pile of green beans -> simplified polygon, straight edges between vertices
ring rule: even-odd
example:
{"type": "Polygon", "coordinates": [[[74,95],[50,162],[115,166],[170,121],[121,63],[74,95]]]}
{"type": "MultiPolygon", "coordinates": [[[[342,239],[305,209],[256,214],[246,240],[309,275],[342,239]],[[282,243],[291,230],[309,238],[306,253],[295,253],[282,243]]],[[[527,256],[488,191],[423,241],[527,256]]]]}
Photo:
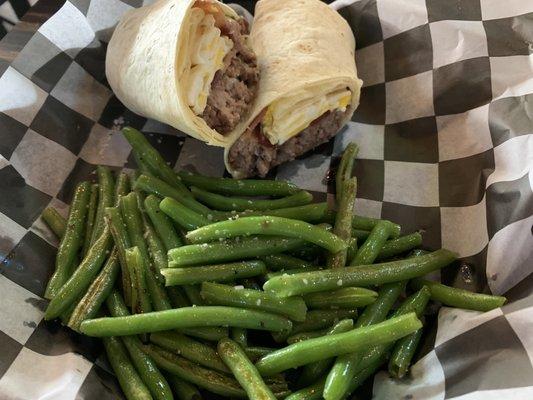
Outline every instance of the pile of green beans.
{"type": "Polygon", "coordinates": [[[418,231],[400,237],[401,227],[391,221],[355,215],[357,179],[352,175],[358,149],[352,142],[343,153],[336,176],[336,210],[330,209],[327,202],[314,203],[312,194],[288,182],[268,180],[234,180],[173,171],[143,134],[132,128],[123,129],[139,168],[131,175],[123,171],[115,176],[108,166],[96,167],[96,182],[83,181],[76,187],[67,220],[49,206],[41,216],[60,241],[54,270],[44,296],[50,301],[43,318],[58,319],[78,333],[101,338],[110,364],[127,400],[201,400],[207,391],[226,398],[309,400],[314,399],[339,400],[348,398],[384,364],[393,378],[406,377],[424,333],[424,316],[429,302],[485,312],[504,305],[505,297],[473,293],[423,279],[426,274],[447,266],[457,258],[454,253],[445,249],[422,250],[423,237],[418,231]]]}

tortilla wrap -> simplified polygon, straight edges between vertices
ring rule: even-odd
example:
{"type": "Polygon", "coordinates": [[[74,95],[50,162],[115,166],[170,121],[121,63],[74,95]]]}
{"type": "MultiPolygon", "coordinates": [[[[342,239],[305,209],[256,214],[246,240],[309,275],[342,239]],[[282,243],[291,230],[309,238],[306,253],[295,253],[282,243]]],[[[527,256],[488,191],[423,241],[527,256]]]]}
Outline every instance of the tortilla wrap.
{"type": "Polygon", "coordinates": [[[160,0],[151,5],[132,10],[126,13],[116,28],[108,46],[106,58],[106,73],[108,81],[116,96],[130,109],[136,113],[168,124],[194,137],[212,145],[223,146],[227,143],[227,138],[208,126],[198,113],[204,105],[208,94],[202,86],[206,86],[208,90],[215,71],[221,67],[222,60],[232,44],[230,40],[220,35],[220,30],[207,25],[202,19],[202,11],[198,12],[197,4],[214,4],[229,18],[238,19],[238,15],[228,6],[214,0],[203,1],[189,0],[160,0]],[[191,70],[199,65],[204,65],[208,73],[211,69],[210,80],[197,73],[194,77],[191,70]]]}
{"type": "Polygon", "coordinates": [[[299,134],[305,128],[326,112],[336,110],[346,110],[342,123],[343,126],[351,117],[359,102],[362,81],[358,79],[354,56],[355,48],[355,41],[351,28],[338,13],[319,0],[260,0],[256,5],[255,16],[250,35],[250,43],[256,55],[260,69],[259,92],[249,118],[241,123],[228,138],[225,154],[226,166],[235,178],[244,175],[233,168],[228,161],[228,154],[232,145],[246,130],[252,121],[262,114],[262,132],[272,145],[280,145],[299,134]]]}

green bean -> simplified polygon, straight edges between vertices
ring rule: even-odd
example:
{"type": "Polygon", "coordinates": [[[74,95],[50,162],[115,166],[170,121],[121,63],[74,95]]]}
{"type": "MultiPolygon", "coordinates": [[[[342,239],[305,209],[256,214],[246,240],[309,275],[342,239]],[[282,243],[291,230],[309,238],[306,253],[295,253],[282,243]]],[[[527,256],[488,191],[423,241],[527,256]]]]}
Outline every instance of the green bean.
{"type": "MultiPolygon", "coordinates": [[[[394,343],[389,343],[372,347],[364,351],[351,385],[348,391],[350,394],[355,388],[353,382],[358,380],[362,370],[368,368],[375,366],[376,364],[381,365],[384,357],[391,349],[394,345],[394,343]]],[[[400,306],[396,311],[392,313],[391,317],[396,317],[413,312],[420,318],[421,317],[430,297],[430,292],[427,287],[423,287],[422,289],[408,297],[400,306]]],[[[412,335],[413,334],[406,336],[406,338],[412,335]]]]}
{"type": "Polygon", "coordinates": [[[196,187],[191,187],[190,190],[195,198],[209,207],[216,210],[225,211],[233,211],[260,210],[262,211],[283,208],[301,206],[311,203],[313,196],[308,192],[303,190],[289,196],[271,200],[261,199],[250,199],[235,197],[227,197],[223,195],[212,193],[196,187]]]}
{"type": "Polygon", "coordinates": [[[197,327],[195,328],[183,328],[179,329],[180,332],[190,336],[209,341],[217,341],[225,337],[228,337],[228,329],[224,327],[197,327]]]}
{"type": "Polygon", "coordinates": [[[366,240],[370,234],[370,231],[363,230],[354,228],[352,228],[351,235],[352,237],[362,241],[366,240]]]}
{"type": "Polygon", "coordinates": [[[99,272],[104,261],[107,258],[109,249],[112,242],[108,227],[106,225],[101,235],[95,243],[90,249],[87,255],[76,270],[68,280],[59,290],[49,304],[47,308],[44,316],[47,320],[55,318],[60,315],[72,305],[75,300],[85,293],[95,277],[99,272]]]}
{"type": "Polygon", "coordinates": [[[149,194],[152,194],[162,198],[166,197],[170,197],[192,210],[207,217],[211,215],[213,219],[216,214],[217,213],[195,200],[186,188],[186,193],[182,193],[174,187],[154,177],[149,176],[142,174],[135,182],[133,186],[135,190],[140,190],[149,194]]]}
{"type": "Polygon", "coordinates": [[[82,182],[76,188],[67,221],[65,233],[60,243],[56,257],[55,270],[47,286],[44,297],[50,299],[54,298],[67,281],[74,270],[75,265],[77,261],[77,254],[82,244],[85,226],[85,222],[90,193],[90,184],[87,182],[82,182]]]}
{"type": "Polygon", "coordinates": [[[171,386],[174,392],[179,400],[202,400],[202,396],[196,387],[188,382],[183,380],[172,374],[167,374],[167,380],[171,386]]]}
{"type": "Polygon", "coordinates": [[[155,195],[148,195],[145,200],[144,203],[146,211],[159,237],[164,244],[167,251],[173,248],[179,247],[183,245],[183,242],[174,228],[171,221],[166,214],[161,211],[159,207],[160,201],[155,195]]]}
{"type": "MultiPolygon", "coordinates": [[[[447,306],[455,307],[459,308],[486,312],[502,306],[506,303],[506,298],[501,296],[496,296],[471,292],[466,290],[447,286],[439,283],[421,279],[416,279],[411,282],[413,288],[418,289],[424,286],[427,286],[431,292],[431,296],[432,300],[437,301],[447,306]]],[[[424,257],[425,256],[421,256],[417,258],[424,257]]]]}
{"type": "MultiPolygon", "coordinates": [[[[330,368],[334,361],[332,357],[331,359],[325,359],[304,366],[301,374],[298,381],[298,386],[307,386],[320,379],[326,372],[330,368]]],[[[325,334],[330,335],[346,332],[353,329],[353,320],[349,319],[345,319],[340,321],[328,330],[325,334]]]]}
{"type": "Polygon", "coordinates": [[[202,366],[225,373],[230,373],[230,371],[214,349],[202,343],[189,338],[182,334],[175,332],[158,332],[150,335],[150,341],[165,349],[181,356],[202,366]]]}
{"type": "Polygon", "coordinates": [[[55,235],[60,239],[64,236],[66,228],[67,222],[65,218],[59,214],[59,212],[53,207],[48,207],[42,212],[42,217],[45,222],[55,235]]]}
{"type": "Polygon", "coordinates": [[[188,193],[187,189],[169,165],[165,161],[156,149],[151,145],[143,134],[137,130],[131,127],[125,127],[122,131],[124,135],[143,164],[146,165],[150,172],[181,192],[188,193]]]}
{"type": "Polygon", "coordinates": [[[306,268],[299,268],[284,270],[274,272],[270,272],[264,275],[265,279],[268,280],[278,276],[298,274],[300,273],[312,271],[317,271],[323,269],[317,266],[312,266],[314,267],[306,268]]]}
{"type": "Polygon", "coordinates": [[[288,255],[282,254],[273,254],[260,258],[267,265],[268,269],[276,271],[294,269],[298,268],[299,269],[313,268],[312,264],[306,261],[288,255]]]}
{"type": "Polygon", "coordinates": [[[144,266],[148,266],[149,262],[147,245],[144,239],[144,225],[142,215],[139,206],[140,203],[138,194],[134,192],[131,192],[127,195],[120,198],[120,208],[123,220],[124,220],[128,235],[132,246],[138,247],[146,265],[144,266]]]}
{"type": "Polygon", "coordinates": [[[237,381],[222,373],[204,368],[182,357],[153,345],[146,345],[142,347],[143,351],[152,357],[158,366],[160,368],[188,382],[192,383],[201,388],[222,396],[245,398],[245,394],[237,381]]]}
{"type": "Polygon", "coordinates": [[[131,308],[132,302],[132,281],[126,261],[125,252],[127,248],[131,247],[131,243],[127,232],[126,227],[118,207],[109,207],[105,209],[105,218],[113,238],[117,251],[121,269],[122,288],[126,302],[131,308]]]}
{"type": "Polygon", "coordinates": [[[325,378],[322,378],[309,386],[292,393],[292,394],[285,398],[285,400],[319,400],[323,399],[322,394],[324,386],[325,378]]]}
{"type": "Polygon", "coordinates": [[[305,296],[304,297],[305,302],[309,308],[316,309],[324,309],[347,308],[351,309],[366,306],[373,303],[375,301],[378,294],[374,291],[369,289],[356,287],[348,287],[328,292],[323,292],[311,293],[305,296]]]}
{"type": "Polygon", "coordinates": [[[266,282],[263,287],[265,291],[271,291],[280,297],[286,297],[308,293],[324,291],[349,286],[363,286],[380,285],[385,283],[406,280],[421,276],[450,264],[457,258],[453,252],[441,249],[423,256],[377,264],[367,266],[347,267],[341,269],[316,271],[276,277],[266,282]]]}
{"type": "Polygon", "coordinates": [[[405,236],[390,240],[386,241],[380,251],[378,255],[377,260],[382,260],[390,258],[406,252],[422,244],[422,235],[418,232],[416,232],[405,236]]]}
{"type": "Polygon", "coordinates": [[[182,287],[190,303],[194,306],[198,306],[205,305],[205,303],[200,294],[200,289],[198,285],[184,285],[182,287]]]}
{"type": "MultiPolygon", "coordinates": [[[[124,336],[122,339],[139,374],[144,382],[148,387],[154,398],[162,400],[172,399],[170,388],[166,380],[160,372],[152,359],[141,350],[141,344],[137,337],[133,336],[124,336]]],[[[128,316],[129,312],[121,296],[117,290],[113,290],[107,298],[106,304],[111,315],[116,316],[128,316]]]]}
{"type": "Polygon", "coordinates": [[[84,241],[81,254],[84,257],[87,253],[91,245],[92,236],[96,219],[96,215],[98,206],[99,186],[97,183],[91,185],[91,189],[88,207],[86,219],[86,227],[84,241]]]}
{"type": "Polygon", "coordinates": [[[250,359],[256,361],[262,357],[276,350],[273,348],[257,346],[249,346],[245,348],[246,355],[247,354],[250,359]]]}
{"type": "MultiPolygon", "coordinates": [[[[324,389],[324,398],[328,400],[333,399],[343,399],[349,388],[350,382],[355,375],[358,365],[363,357],[363,352],[353,352],[338,357],[335,362],[327,377],[324,389]]],[[[367,306],[356,322],[356,328],[366,327],[381,322],[386,319],[387,315],[400,294],[405,288],[407,282],[396,282],[385,284],[380,290],[378,296],[375,302],[367,306]]]]}
{"type": "Polygon", "coordinates": [[[293,328],[290,334],[294,334],[302,332],[311,331],[324,328],[328,328],[332,325],[340,320],[348,318],[353,318],[357,316],[357,310],[354,309],[350,310],[339,309],[341,310],[312,310],[307,312],[306,320],[302,322],[297,322],[293,324],[293,328]]]}
{"type": "Polygon", "coordinates": [[[105,224],[104,216],[105,208],[114,206],[114,182],[112,174],[109,168],[104,166],[97,166],[98,186],[99,191],[98,196],[98,202],[91,237],[91,245],[96,241],[103,231],[105,224]]]}
{"type": "Polygon", "coordinates": [[[155,400],[172,400],[173,398],[172,392],[168,383],[157,367],[156,363],[152,360],[150,356],[145,353],[141,350],[142,344],[140,340],[134,336],[125,336],[122,339],[125,346],[136,369],[142,380],[148,388],[155,400]]]}
{"type": "Polygon", "coordinates": [[[104,345],[108,359],[123,391],[128,400],[151,400],[153,399],[148,389],[133,366],[120,339],[115,337],[109,337],[104,339],[104,345]]]}
{"type": "Polygon", "coordinates": [[[145,218],[143,218],[145,233],[145,238],[148,244],[148,248],[151,262],[149,268],[147,268],[146,275],[148,289],[154,308],[159,311],[172,308],[169,298],[164,286],[164,278],[159,272],[168,265],[168,261],[164,246],[160,240],[150,222],[145,218]]]}
{"type": "Polygon", "coordinates": [[[137,167],[136,173],[137,177],[141,175],[142,174],[149,176],[155,176],[150,170],[149,166],[147,164],[144,160],[136,151],[132,151],[135,163],[137,167]]]}
{"type": "Polygon", "coordinates": [[[243,180],[227,178],[209,177],[194,174],[184,171],[177,174],[187,186],[195,186],[207,190],[227,195],[256,196],[270,196],[279,197],[291,195],[301,190],[292,183],[284,181],[266,180],[253,180],[251,179],[243,180]]]}
{"type": "MultiPolygon", "coordinates": [[[[383,220],[367,217],[356,215],[354,215],[352,219],[352,228],[365,231],[370,231],[376,226],[378,222],[383,220]]],[[[401,230],[400,225],[393,223],[389,221],[391,224],[391,238],[396,238],[400,236],[401,230]]],[[[334,223],[335,219],[335,211],[329,210],[321,221],[321,222],[334,223]]]]}
{"type": "Polygon", "coordinates": [[[154,332],[173,329],[228,325],[226,326],[272,331],[289,331],[293,325],[287,318],[269,313],[253,310],[216,306],[197,306],[147,313],[115,318],[104,317],[85,321],[81,324],[81,332],[89,336],[120,336],[154,332]]]}
{"type": "MultiPolygon", "coordinates": [[[[356,177],[345,180],[343,184],[343,194],[338,198],[339,205],[339,209],[336,215],[335,224],[332,232],[348,243],[351,238],[351,224],[356,197],[357,183],[356,177]]],[[[347,255],[347,249],[345,249],[335,253],[329,253],[327,257],[327,268],[341,268],[346,265],[347,255]]]]}
{"type": "Polygon", "coordinates": [[[347,182],[351,178],[354,162],[357,156],[359,149],[355,143],[352,142],[348,144],[343,153],[336,173],[336,195],[337,199],[341,199],[345,194],[347,182]]]}
{"type": "Polygon", "coordinates": [[[302,246],[305,242],[301,239],[277,237],[256,237],[241,238],[228,241],[203,244],[187,245],[179,248],[173,249],[168,252],[170,259],[180,266],[187,265],[207,264],[217,262],[222,262],[239,260],[259,257],[271,254],[275,254],[296,249],[302,246]]]}
{"type": "Polygon", "coordinates": [[[200,214],[193,211],[174,199],[166,196],[159,205],[160,210],[178,224],[182,228],[188,230],[192,230],[211,223],[207,218],[200,214]]]}
{"type": "Polygon", "coordinates": [[[402,379],[405,376],[408,370],[423,333],[423,329],[421,328],[415,332],[401,339],[396,343],[391,355],[389,362],[388,369],[391,376],[402,379]]]}
{"type": "MultiPolygon", "coordinates": [[[[291,344],[323,336],[329,331],[329,328],[325,328],[327,329],[322,329],[311,331],[306,332],[302,332],[289,336],[286,340],[287,344],[291,344]]],[[[282,342],[282,340],[278,340],[278,342],[282,342]]]]}
{"type": "Polygon", "coordinates": [[[237,343],[232,340],[227,338],[219,341],[217,348],[220,356],[231,370],[236,379],[245,390],[249,399],[254,400],[274,400],[276,398],[270,389],[263,380],[261,376],[244,351],[237,343]]]}
{"type": "Polygon", "coordinates": [[[370,365],[364,369],[359,370],[350,383],[347,393],[347,398],[363,383],[371,376],[373,375],[385,360],[385,357],[381,356],[380,358],[376,360],[370,365]]]}
{"type": "Polygon", "coordinates": [[[264,216],[259,216],[255,217],[245,217],[234,220],[222,221],[196,229],[187,233],[186,238],[193,243],[209,242],[217,239],[232,238],[238,236],[259,234],[262,235],[278,235],[302,239],[322,247],[332,252],[337,252],[347,248],[346,242],[334,234],[314,225],[301,221],[278,217],[264,216]]]}
{"type": "Polygon", "coordinates": [[[391,224],[387,221],[380,221],[372,230],[369,236],[363,244],[358,250],[354,259],[350,262],[350,266],[367,265],[372,264],[376,259],[387,239],[390,235],[391,229],[391,224]]]}
{"type": "Polygon", "coordinates": [[[242,347],[246,349],[248,346],[248,337],[247,330],[242,328],[232,328],[230,331],[231,335],[229,336],[242,347]]]}
{"type": "Polygon", "coordinates": [[[98,275],[82,298],[77,304],[72,313],[68,322],[68,326],[72,329],[78,331],[80,325],[83,320],[93,318],[99,310],[101,306],[110,293],[113,288],[114,284],[119,272],[119,266],[116,249],[114,249],[108,259],[106,263],[98,275]]]}
{"type": "Polygon", "coordinates": [[[148,313],[152,311],[152,307],[146,281],[146,266],[144,265],[144,261],[141,255],[139,248],[136,246],[126,250],[126,263],[130,271],[132,271],[133,275],[130,272],[130,276],[134,276],[134,281],[133,292],[135,292],[137,301],[136,307],[132,307],[135,313],[148,313]]]}
{"type": "Polygon", "coordinates": [[[329,335],[296,343],[276,351],[265,356],[255,364],[262,376],[269,376],[291,368],[356,351],[366,347],[394,341],[415,331],[421,327],[421,323],[414,313],[390,319],[380,323],[356,329],[343,333],[329,335]]]}
{"type": "Polygon", "coordinates": [[[204,281],[208,281],[225,282],[240,278],[250,277],[260,275],[266,273],[266,268],[263,262],[259,261],[245,261],[235,263],[211,265],[205,266],[170,268],[163,269],[161,272],[165,279],[166,286],[179,285],[183,285],[198,284],[204,281]]]}
{"type": "Polygon", "coordinates": [[[316,223],[323,220],[327,212],[328,206],[326,202],[319,203],[316,203],[300,206],[261,211],[227,212],[225,213],[221,212],[216,215],[217,220],[233,219],[242,217],[253,216],[262,216],[267,215],[287,218],[299,220],[312,223],[316,223]]]}
{"type": "Polygon", "coordinates": [[[284,299],[278,298],[270,294],[261,291],[250,289],[237,289],[231,286],[207,282],[202,282],[201,296],[209,305],[221,305],[255,309],[282,315],[286,316],[295,321],[304,321],[306,316],[307,308],[302,298],[297,297],[284,299]]]}
{"type": "Polygon", "coordinates": [[[130,180],[129,176],[125,172],[121,172],[118,176],[116,181],[115,190],[115,195],[114,199],[115,199],[114,205],[118,207],[120,196],[124,196],[128,194],[130,191],[130,180]]]}

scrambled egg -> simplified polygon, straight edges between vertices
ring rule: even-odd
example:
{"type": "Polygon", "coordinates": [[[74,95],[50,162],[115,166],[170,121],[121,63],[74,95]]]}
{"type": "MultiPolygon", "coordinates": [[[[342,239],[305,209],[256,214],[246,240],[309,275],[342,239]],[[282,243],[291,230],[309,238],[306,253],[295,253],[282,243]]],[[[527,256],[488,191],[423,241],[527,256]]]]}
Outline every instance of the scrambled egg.
{"type": "Polygon", "coordinates": [[[216,72],[223,68],[223,59],[233,46],[233,42],[228,38],[221,35],[221,31],[215,25],[215,20],[212,14],[205,13],[201,8],[192,8],[190,17],[189,40],[189,52],[190,68],[186,77],[186,96],[188,104],[196,115],[201,115],[206,106],[210,88],[212,82],[216,72]]]}
{"type": "Polygon", "coordinates": [[[343,87],[332,92],[323,94],[317,93],[311,93],[302,100],[301,96],[293,96],[275,101],[268,108],[262,123],[263,132],[272,144],[282,144],[306,128],[316,119],[328,111],[338,110],[344,112],[350,104],[352,100],[352,92],[343,87]]]}

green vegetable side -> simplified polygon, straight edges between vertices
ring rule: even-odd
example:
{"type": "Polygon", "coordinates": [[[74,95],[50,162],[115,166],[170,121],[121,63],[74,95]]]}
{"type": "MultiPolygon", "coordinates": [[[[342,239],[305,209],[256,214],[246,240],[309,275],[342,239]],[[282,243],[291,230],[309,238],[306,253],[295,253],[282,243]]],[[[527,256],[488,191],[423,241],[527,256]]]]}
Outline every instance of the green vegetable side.
{"type": "Polygon", "coordinates": [[[97,167],[97,183],[82,182],[77,186],[66,221],[54,208],[47,208],[41,216],[60,240],[56,265],[45,294],[50,301],[44,318],[59,318],[66,326],[82,334],[102,338],[107,356],[127,399],[202,399],[202,393],[211,392],[226,398],[309,400],[314,399],[339,400],[351,395],[378,370],[385,367],[396,380],[407,376],[424,332],[424,312],[431,301],[448,306],[486,312],[504,305],[506,298],[469,292],[423,279],[427,273],[443,268],[455,261],[455,254],[445,249],[412,252],[422,246],[422,235],[417,232],[401,236],[401,227],[393,222],[354,215],[357,181],[352,172],[359,147],[351,142],[342,156],[336,177],[337,211],[329,209],[327,203],[312,203],[313,195],[287,182],[266,180],[233,180],[173,171],[139,131],[125,127],[124,135],[133,148],[134,157],[141,164],[133,179],[123,172],[115,178],[109,167],[97,167]]]}

